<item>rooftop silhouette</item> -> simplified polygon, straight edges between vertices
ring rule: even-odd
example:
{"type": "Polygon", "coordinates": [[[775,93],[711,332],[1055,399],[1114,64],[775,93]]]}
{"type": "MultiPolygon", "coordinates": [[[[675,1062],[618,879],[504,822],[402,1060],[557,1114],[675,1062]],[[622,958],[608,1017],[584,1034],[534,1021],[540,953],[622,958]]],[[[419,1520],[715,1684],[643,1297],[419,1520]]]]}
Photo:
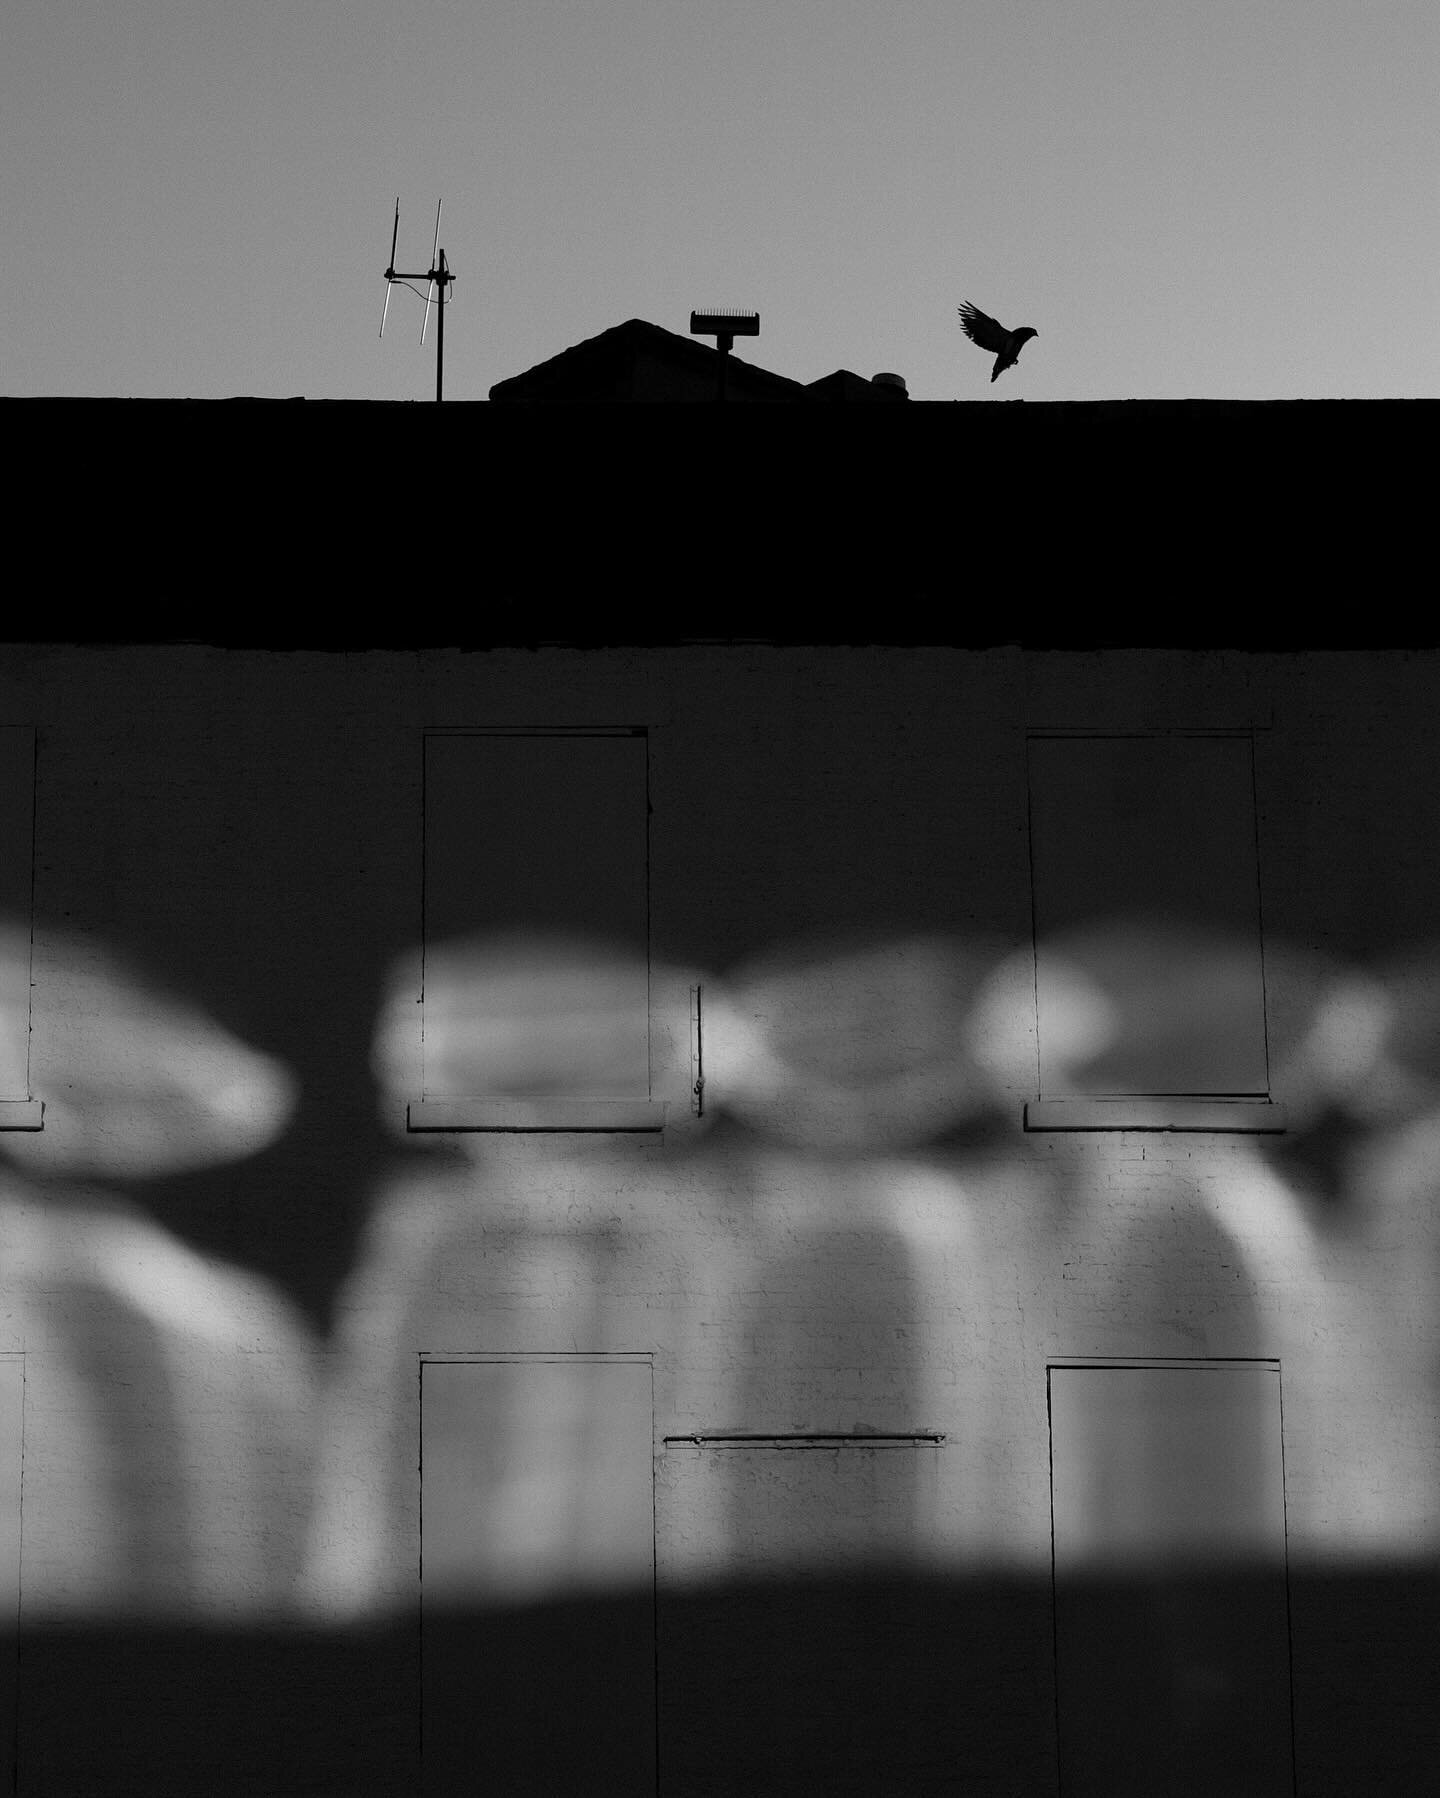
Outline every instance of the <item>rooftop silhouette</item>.
{"type": "Polygon", "coordinates": [[[723,365],[726,400],[742,402],[893,402],[908,398],[903,379],[886,373],[869,380],[843,368],[808,384],[771,372],[719,350],[640,319],[630,319],[489,388],[491,401],[542,403],[605,402],[712,402],[716,399],[723,365]]]}

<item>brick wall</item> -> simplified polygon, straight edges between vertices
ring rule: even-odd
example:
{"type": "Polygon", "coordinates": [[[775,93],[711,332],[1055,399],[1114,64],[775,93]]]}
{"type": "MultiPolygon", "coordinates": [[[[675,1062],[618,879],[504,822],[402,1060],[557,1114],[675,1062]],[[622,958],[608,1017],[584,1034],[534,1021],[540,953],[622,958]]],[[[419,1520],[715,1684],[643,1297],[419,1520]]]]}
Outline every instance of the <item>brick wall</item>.
{"type": "Polygon", "coordinates": [[[820,1765],[828,1789],[1051,1791],[1055,1775],[1046,1365],[1062,1357],[1257,1358],[1281,1363],[1299,1790],[1423,1790],[1431,1706],[1418,1682],[1434,1612],[1393,1598],[1430,1580],[1436,1546],[1436,993],[1430,893],[1438,855],[1433,657],[757,648],[324,654],[38,647],[0,651],[0,722],[37,731],[31,1077],[45,1129],[4,1134],[2,1350],[25,1357],[21,1790],[405,1790],[417,1751],[418,1361],[424,1352],[650,1355],[654,1374],[661,1790],[795,1790],[820,1765]],[[649,727],[652,1027],[670,1121],[661,1135],[418,1135],[405,1131],[404,1003],[420,933],[424,728],[597,723],[649,727]],[[1272,1094],[1293,1120],[1281,1138],[1174,1132],[1026,1133],[1021,1108],[1035,1094],[1025,730],[1253,730],[1272,1094]],[[765,1714],[756,1680],[717,1684],[716,1641],[769,1679],[828,1636],[869,1669],[804,1680],[765,1714]],[[849,1447],[720,1462],[687,1439],[719,1431],[857,1438],[849,1447]],[[80,1685],[113,1695],[113,1733],[83,1747],[68,1727],[80,1685]],[[705,1116],[690,1110],[689,992],[706,993],[705,1116]],[[147,1734],[132,1727],[146,1668],[187,1695],[147,1734]],[[273,1719],[262,1748],[227,1706],[273,1719]],[[841,1488],[816,1471],[823,1454],[850,1455],[841,1488]],[[914,1436],[910,1447],[865,1448],[863,1436],[914,1436]],[[767,1752],[736,1745],[739,1713],[767,1752]]]}

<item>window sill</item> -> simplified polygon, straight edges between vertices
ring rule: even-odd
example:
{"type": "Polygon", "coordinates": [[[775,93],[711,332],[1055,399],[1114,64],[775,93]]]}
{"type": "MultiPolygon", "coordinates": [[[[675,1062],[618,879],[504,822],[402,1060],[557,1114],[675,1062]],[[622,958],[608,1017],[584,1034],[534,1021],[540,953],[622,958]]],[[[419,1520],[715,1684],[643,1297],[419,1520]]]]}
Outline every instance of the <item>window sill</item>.
{"type": "Polygon", "coordinates": [[[1260,1099],[1137,1097],[1030,1101],[1024,1107],[1025,1131],[1199,1131],[1244,1134],[1280,1134],[1289,1127],[1285,1107],[1260,1099]]]}
{"type": "Polygon", "coordinates": [[[666,1106],[662,1100],[569,1100],[561,1098],[491,1100],[474,1098],[454,1098],[410,1103],[407,1107],[408,1132],[661,1132],[665,1123],[666,1106]]]}
{"type": "Polygon", "coordinates": [[[741,1432],[698,1433],[663,1437],[665,1449],[746,1450],[810,1450],[912,1448],[917,1446],[940,1447],[946,1440],[945,1433],[932,1431],[912,1431],[898,1433],[834,1432],[745,1433],[741,1432]]]}
{"type": "Polygon", "coordinates": [[[40,1131],[43,1127],[44,1101],[37,1099],[11,1100],[0,1100],[0,1131],[40,1131]]]}

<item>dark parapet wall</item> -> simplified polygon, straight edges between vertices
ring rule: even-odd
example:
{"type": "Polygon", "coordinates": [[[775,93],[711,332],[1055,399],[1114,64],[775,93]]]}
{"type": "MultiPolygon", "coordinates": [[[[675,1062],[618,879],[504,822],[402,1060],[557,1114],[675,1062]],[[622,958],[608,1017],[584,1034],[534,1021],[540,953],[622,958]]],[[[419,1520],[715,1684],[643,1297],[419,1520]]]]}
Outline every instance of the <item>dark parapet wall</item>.
{"type": "Polygon", "coordinates": [[[1129,402],[730,407],[265,401],[0,400],[0,421],[20,460],[12,505],[38,578],[9,635],[62,641],[162,635],[214,642],[305,641],[318,645],[645,642],[750,638],[786,642],[1374,644],[1415,639],[1400,605],[1426,555],[1426,456],[1440,402],[1129,402]],[[144,592],[145,619],[114,609],[119,588],[144,592]]]}

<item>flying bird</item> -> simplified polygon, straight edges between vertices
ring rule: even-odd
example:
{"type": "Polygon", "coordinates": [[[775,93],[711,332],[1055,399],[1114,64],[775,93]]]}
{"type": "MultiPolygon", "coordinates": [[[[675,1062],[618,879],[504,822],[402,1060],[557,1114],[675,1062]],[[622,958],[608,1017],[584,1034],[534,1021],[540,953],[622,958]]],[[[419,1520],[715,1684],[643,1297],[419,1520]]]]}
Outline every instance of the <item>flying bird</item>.
{"type": "Polygon", "coordinates": [[[1007,368],[1015,364],[1026,341],[1039,333],[1027,325],[1011,331],[967,301],[958,309],[962,327],[968,337],[981,348],[996,353],[997,358],[991,376],[992,383],[1007,368]]]}

